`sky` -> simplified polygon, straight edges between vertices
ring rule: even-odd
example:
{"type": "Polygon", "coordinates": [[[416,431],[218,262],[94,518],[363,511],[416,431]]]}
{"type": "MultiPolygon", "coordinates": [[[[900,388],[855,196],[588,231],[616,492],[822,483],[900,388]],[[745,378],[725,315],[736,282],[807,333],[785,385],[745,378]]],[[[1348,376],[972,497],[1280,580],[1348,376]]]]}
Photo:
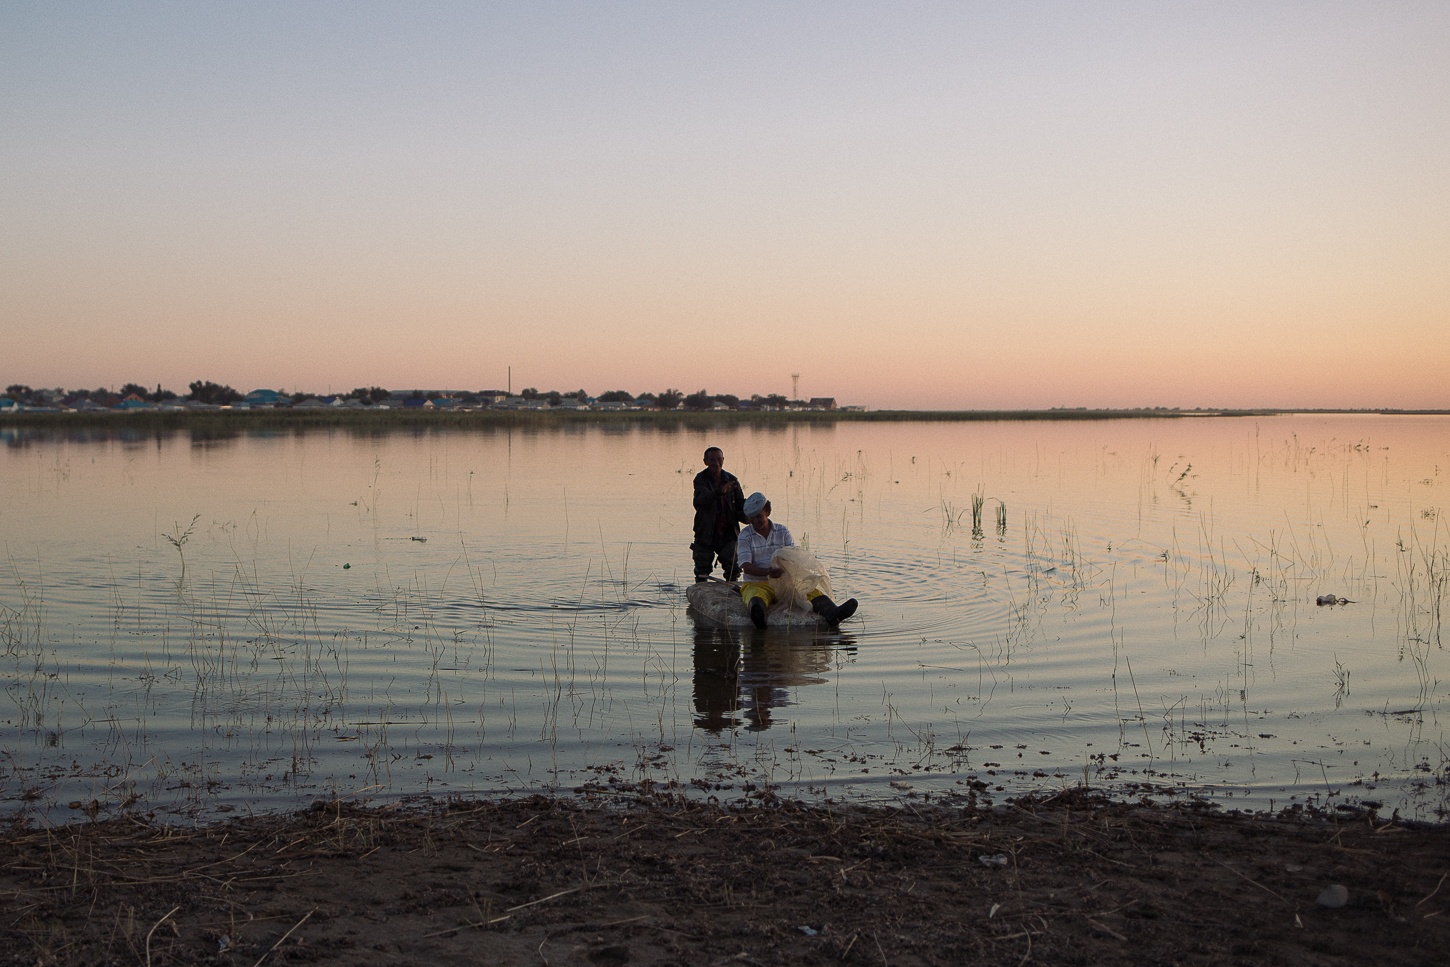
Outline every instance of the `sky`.
{"type": "Polygon", "coordinates": [[[875,409],[994,409],[1137,406],[1450,408],[1450,1],[976,2],[487,2],[0,0],[0,384],[97,388],[134,382],[183,392],[192,380],[318,393],[383,388],[613,390],[826,396],[875,409]]]}

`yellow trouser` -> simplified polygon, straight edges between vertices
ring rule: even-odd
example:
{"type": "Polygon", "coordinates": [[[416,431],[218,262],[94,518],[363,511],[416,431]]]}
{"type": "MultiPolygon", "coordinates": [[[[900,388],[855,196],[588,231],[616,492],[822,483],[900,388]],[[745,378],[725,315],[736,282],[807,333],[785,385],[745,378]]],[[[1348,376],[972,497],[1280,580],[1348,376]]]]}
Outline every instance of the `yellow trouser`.
{"type": "MultiPolygon", "coordinates": [[[[764,607],[768,609],[775,603],[777,599],[772,587],[768,582],[760,581],[753,581],[742,584],[741,593],[747,612],[753,599],[761,599],[764,607]]],[[[812,601],[821,596],[822,592],[818,590],[812,590],[807,594],[808,599],[812,601]]]]}

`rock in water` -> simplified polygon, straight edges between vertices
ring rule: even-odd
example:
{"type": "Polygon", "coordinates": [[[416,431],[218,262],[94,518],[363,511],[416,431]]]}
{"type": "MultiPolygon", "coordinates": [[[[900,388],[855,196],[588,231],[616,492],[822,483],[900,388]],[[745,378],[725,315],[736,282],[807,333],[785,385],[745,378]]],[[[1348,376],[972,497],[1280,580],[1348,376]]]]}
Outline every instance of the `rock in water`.
{"type": "MultiPolygon", "coordinates": [[[[735,629],[754,629],[742,600],[738,585],[716,580],[694,583],[687,588],[687,597],[691,613],[718,626],[735,629]]],[[[822,623],[820,617],[812,611],[801,611],[779,602],[767,612],[767,631],[774,629],[818,629],[822,623]]]]}

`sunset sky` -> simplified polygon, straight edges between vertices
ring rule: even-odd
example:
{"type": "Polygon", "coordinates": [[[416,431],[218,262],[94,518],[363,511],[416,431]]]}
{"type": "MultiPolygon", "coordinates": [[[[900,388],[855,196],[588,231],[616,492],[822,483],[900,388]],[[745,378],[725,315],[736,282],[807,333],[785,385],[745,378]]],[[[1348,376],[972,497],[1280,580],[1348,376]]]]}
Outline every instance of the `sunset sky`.
{"type": "Polygon", "coordinates": [[[136,382],[180,391],[199,378],[246,389],[487,388],[520,388],[787,394],[826,396],[875,408],[972,409],[1071,406],[1450,407],[1450,2],[727,2],[265,2],[0,2],[0,385],[94,387],[136,382]]]}

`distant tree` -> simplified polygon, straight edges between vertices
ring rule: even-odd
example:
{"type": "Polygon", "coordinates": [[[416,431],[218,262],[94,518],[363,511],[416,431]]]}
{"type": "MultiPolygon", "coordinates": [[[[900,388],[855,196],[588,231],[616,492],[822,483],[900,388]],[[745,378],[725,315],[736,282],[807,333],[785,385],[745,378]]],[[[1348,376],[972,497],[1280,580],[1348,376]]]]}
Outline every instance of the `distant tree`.
{"type": "Polygon", "coordinates": [[[676,389],[667,389],[655,397],[655,407],[659,409],[670,410],[677,408],[684,398],[684,394],[676,389]]]}
{"type": "Polygon", "coordinates": [[[119,391],[119,395],[124,398],[130,395],[134,395],[142,399],[148,398],[151,392],[145,387],[139,384],[133,383],[128,383],[123,385],[119,391]]]}
{"type": "Polygon", "coordinates": [[[199,402],[218,405],[227,405],[241,400],[244,396],[229,386],[217,384],[210,381],[194,381],[188,385],[191,398],[199,402]]]}
{"type": "Polygon", "coordinates": [[[635,403],[642,407],[652,407],[656,405],[657,399],[654,394],[646,392],[633,399],[635,403]]]}
{"type": "Polygon", "coordinates": [[[165,389],[158,383],[155,392],[149,395],[150,401],[158,403],[176,399],[177,395],[175,392],[165,389]]]}
{"type": "Polygon", "coordinates": [[[376,404],[389,398],[390,394],[388,390],[376,386],[368,388],[359,387],[352,390],[345,398],[358,400],[366,404],[376,404]]]}
{"type": "Polygon", "coordinates": [[[547,401],[550,406],[558,406],[562,400],[563,396],[557,391],[550,391],[542,395],[544,399],[547,401]]]}
{"type": "Polygon", "coordinates": [[[5,395],[19,403],[26,403],[30,402],[34,394],[34,390],[27,385],[21,384],[12,384],[6,388],[5,395]]]}
{"type": "Polygon", "coordinates": [[[683,402],[686,409],[693,410],[703,410],[712,409],[714,402],[713,398],[706,390],[702,389],[684,398],[683,402]]]}
{"type": "Polygon", "coordinates": [[[634,401],[634,396],[626,391],[620,390],[614,390],[603,393],[598,397],[598,401],[608,403],[617,402],[624,403],[634,401]]]}
{"type": "Polygon", "coordinates": [[[582,403],[587,402],[589,398],[588,392],[581,388],[570,394],[566,394],[582,403]]]}
{"type": "Polygon", "coordinates": [[[737,408],[740,401],[738,397],[732,394],[721,394],[714,397],[715,402],[726,406],[732,409],[737,408]]]}
{"type": "Polygon", "coordinates": [[[520,396],[526,400],[532,400],[537,398],[541,395],[539,390],[534,387],[527,387],[520,391],[520,396]]]}
{"type": "Polygon", "coordinates": [[[764,398],[763,402],[767,405],[784,408],[789,404],[789,400],[782,394],[770,394],[764,398]]]}

